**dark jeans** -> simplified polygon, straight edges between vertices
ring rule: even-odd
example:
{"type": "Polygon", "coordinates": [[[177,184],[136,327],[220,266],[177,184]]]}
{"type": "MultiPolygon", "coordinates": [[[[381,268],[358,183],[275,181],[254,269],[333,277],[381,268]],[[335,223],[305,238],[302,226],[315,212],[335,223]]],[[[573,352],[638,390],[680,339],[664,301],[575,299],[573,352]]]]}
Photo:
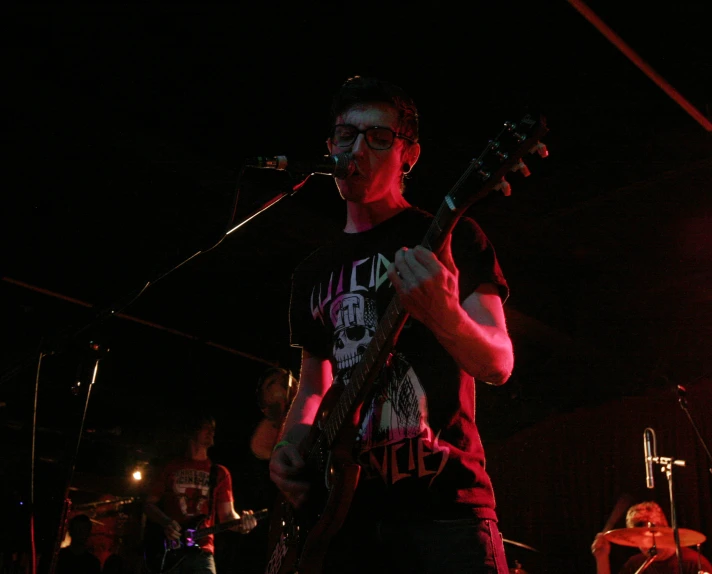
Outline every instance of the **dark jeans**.
{"type": "Polygon", "coordinates": [[[356,524],[346,524],[331,541],[325,562],[324,574],[508,574],[509,570],[505,555],[502,537],[494,520],[466,519],[423,521],[384,521],[356,524]]]}
{"type": "Polygon", "coordinates": [[[189,552],[184,560],[180,564],[176,574],[216,574],[216,568],[213,554],[203,551],[198,552],[189,552]]]}

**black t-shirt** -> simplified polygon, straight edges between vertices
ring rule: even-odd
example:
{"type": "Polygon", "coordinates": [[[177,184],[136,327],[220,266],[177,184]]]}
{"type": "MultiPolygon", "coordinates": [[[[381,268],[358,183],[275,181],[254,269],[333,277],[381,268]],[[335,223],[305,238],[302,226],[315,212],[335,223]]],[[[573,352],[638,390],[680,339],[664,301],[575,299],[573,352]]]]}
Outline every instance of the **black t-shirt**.
{"type": "MultiPolygon", "coordinates": [[[[389,362],[380,372],[372,397],[367,402],[356,444],[357,459],[362,468],[357,497],[375,503],[368,510],[391,516],[460,516],[473,514],[483,518],[496,518],[494,497],[490,480],[485,470],[485,457],[475,419],[475,380],[463,371],[423,324],[411,318],[403,328],[389,362]]],[[[331,362],[336,379],[348,386],[355,367],[374,338],[378,339],[377,327],[396,292],[385,274],[398,248],[421,244],[433,220],[432,215],[412,207],[363,233],[343,234],[332,243],[319,249],[302,262],[294,272],[290,312],[291,343],[331,362]]],[[[477,223],[470,218],[462,217],[452,233],[452,253],[459,272],[459,293],[462,301],[484,282],[496,285],[503,300],[508,297],[508,288],[492,246],[477,223]]]]}

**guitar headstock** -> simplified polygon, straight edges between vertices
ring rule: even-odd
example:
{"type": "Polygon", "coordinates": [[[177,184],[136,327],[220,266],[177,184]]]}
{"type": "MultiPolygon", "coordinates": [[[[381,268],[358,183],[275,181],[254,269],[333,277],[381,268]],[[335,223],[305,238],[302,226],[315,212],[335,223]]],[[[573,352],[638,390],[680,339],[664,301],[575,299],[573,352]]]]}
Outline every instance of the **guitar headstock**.
{"type": "Polygon", "coordinates": [[[505,122],[500,132],[494,139],[490,140],[485,148],[477,158],[473,159],[464,175],[449,194],[447,199],[452,209],[463,210],[495,189],[507,196],[511,195],[511,187],[506,178],[511,172],[519,172],[525,177],[530,176],[530,171],[524,160],[528,154],[536,154],[543,158],[548,157],[548,150],[540,140],[548,131],[544,117],[526,114],[517,122],[505,122]],[[476,189],[459,189],[459,184],[471,175],[480,181],[476,189]]]}

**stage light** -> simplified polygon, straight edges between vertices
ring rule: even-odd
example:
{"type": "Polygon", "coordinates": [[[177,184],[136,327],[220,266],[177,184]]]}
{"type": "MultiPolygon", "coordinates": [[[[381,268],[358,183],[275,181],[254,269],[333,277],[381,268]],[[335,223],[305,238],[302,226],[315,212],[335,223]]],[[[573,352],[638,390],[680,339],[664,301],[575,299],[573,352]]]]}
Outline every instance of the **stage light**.
{"type": "Polygon", "coordinates": [[[142,472],[139,470],[135,470],[132,474],[133,479],[136,481],[141,481],[143,477],[142,472]]]}

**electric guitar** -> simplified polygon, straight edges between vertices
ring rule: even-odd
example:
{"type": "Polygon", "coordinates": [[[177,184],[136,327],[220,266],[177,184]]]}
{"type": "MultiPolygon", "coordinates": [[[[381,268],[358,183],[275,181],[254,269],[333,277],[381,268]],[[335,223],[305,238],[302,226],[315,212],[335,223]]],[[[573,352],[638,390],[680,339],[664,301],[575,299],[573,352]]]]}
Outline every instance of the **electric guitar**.
{"type": "MultiPolygon", "coordinates": [[[[360,473],[360,466],[355,462],[352,451],[358,430],[361,406],[368,395],[380,370],[386,363],[408,316],[396,294],[391,301],[360,361],[352,371],[348,387],[337,378],[324,396],[309,434],[299,447],[311,485],[308,500],[296,510],[281,493],[277,497],[268,537],[268,561],[265,574],[319,574],[330,542],[343,523],[350,506],[360,473]]],[[[439,250],[459,219],[471,205],[495,189],[507,196],[511,194],[510,185],[505,178],[510,172],[519,172],[526,177],[530,172],[521,157],[527,153],[535,153],[544,158],[549,154],[539,139],[548,132],[544,118],[526,114],[518,123],[506,122],[497,137],[489,142],[478,158],[472,160],[464,173],[444,199],[421,245],[435,252],[439,250]],[[462,186],[470,176],[475,176],[477,184],[466,189],[462,186]]]]}
{"type": "MultiPolygon", "coordinates": [[[[182,527],[180,540],[170,540],[162,536],[160,542],[155,540],[153,544],[148,543],[144,556],[144,562],[147,569],[151,574],[165,574],[175,570],[191,551],[200,551],[200,543],[206,536],[224,531],[241,524],[242,518],[228,521],[209,527],[204,527],[207,515],[201,515],[193,517],[182,527]]],[[[258,523],[268,516],[268,508],[253,512],[258,523]]]]}

